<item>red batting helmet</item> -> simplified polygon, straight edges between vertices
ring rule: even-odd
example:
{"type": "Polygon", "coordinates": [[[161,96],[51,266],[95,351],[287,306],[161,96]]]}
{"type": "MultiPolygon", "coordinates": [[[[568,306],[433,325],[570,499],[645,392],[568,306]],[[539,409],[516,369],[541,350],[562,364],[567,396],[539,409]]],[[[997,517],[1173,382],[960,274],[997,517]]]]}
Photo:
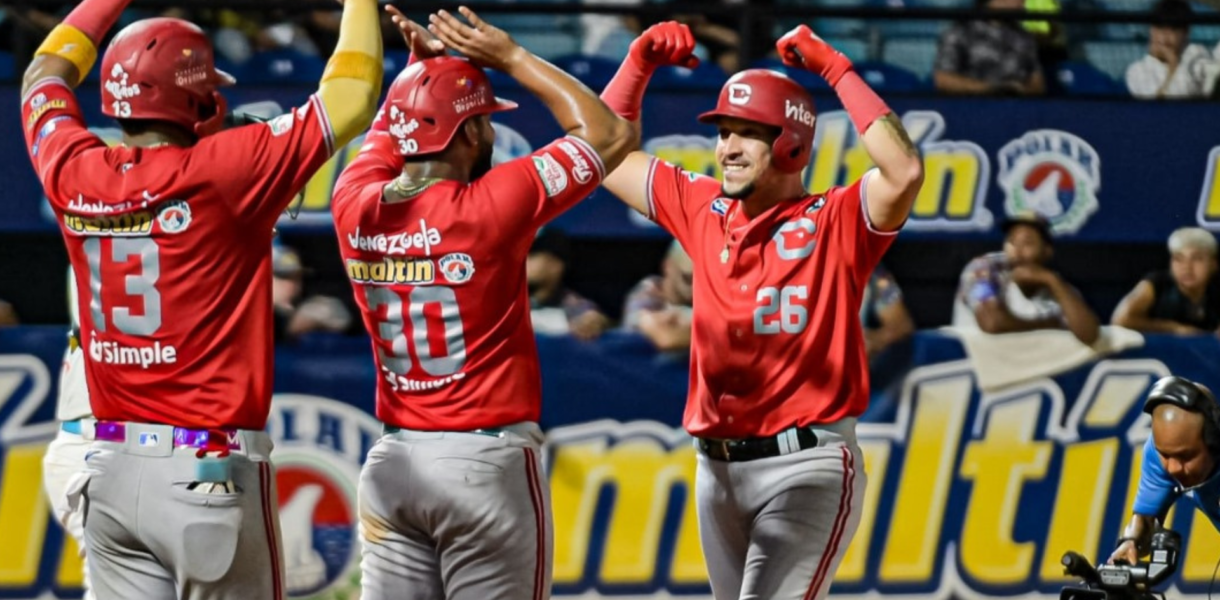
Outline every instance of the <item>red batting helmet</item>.
{"type": "Polygon", "coordinates": [[[214,133],[220,129],[226,108],[223,97],[217,92],[217,87],[234,84],[234,78],[215,68],[213,48],[205,33],[197,26],[184,20],[169,18],[151,18],[134,22],[116,34],[106,51],[102,63],[102,113],[115,118],[158,120],[178,124],[202,136],[214,133]]]}
{"type": "Polygon", "coordinates": [[[781,130],[772,145],[772,163],[780,172],[800,172],[809,163],[815,130],[815,111],[812,97],[803,87],[782,73],[764,69],[750,69],[735,74],[723,86],[715,109],[700,115],[699,120],[705,123],[715,122],[719,117],[734,117],[775,127],[781,130]]]}
{"type": "Polygon", "coordinates": [[[483,71],[465,59],[445,56],[418,61],[401,72],[389,89],[385,107],[386,114],[378,116],[388,120],[389,132],[395,140],[398,153],[403,156],[416,156],[440,152],[446,148],[463,122],[470,117],[514,109],[518,104],[494,97],[490,82],[483,71]]]}

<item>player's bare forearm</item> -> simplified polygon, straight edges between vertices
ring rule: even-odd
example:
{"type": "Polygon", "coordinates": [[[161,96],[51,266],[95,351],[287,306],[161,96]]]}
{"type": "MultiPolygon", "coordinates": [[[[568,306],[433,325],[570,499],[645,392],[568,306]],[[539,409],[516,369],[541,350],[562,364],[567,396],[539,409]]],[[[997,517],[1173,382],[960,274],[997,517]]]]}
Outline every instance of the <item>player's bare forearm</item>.
{"type": "Polygon", "coordinates": [[[318,93],[334,131],[335,148],[340,148],[366,129],[374,117],[382,79],[383,57],[379,7],[377,0],[345,0],[335,52],[328,64],[319,87],[318,93]]]}
{"type": "Polygon", "coordinates": [[[70,87],[75,89],[80,79],[78,68],[71,62],[56,55],[41,55],[34,58],[24,73],[21,93],[22,97],[39,82],[45,79],[61,79],[70,87]]]}
{"type": "Polygon", "coordinates": [[[860,138],[866,150],[880,172],[868,180],[866,194],[870,222],[881,231],[893,231],[904,223],[919,192],[924,177],[923,160],[897,115],[891,112],[872,123],[860,138]]]}
{"type": "Polygon", "coordinates": [[[595,93],[578,80],[546,61],[528,52],[523,52],[508,65],[507,73],[538,98],[548,109],[567,134],[578,137],[588,142],[600,155],[608,172],[616,169],[627,155],[639,145],[638,131],[632,124],[614,113],[595,93]]]}
{"type": "Polygon", "coordinates": [[[1141,555],[1147,550],[1155,525],[1155,519],[1149,516],[1137,514],[1133,514],[1131,519],[1123,531],[1121,537],[1128,538],[1134,538],[1137,544],[1137,548],[1141,551],[1141,555]]]}

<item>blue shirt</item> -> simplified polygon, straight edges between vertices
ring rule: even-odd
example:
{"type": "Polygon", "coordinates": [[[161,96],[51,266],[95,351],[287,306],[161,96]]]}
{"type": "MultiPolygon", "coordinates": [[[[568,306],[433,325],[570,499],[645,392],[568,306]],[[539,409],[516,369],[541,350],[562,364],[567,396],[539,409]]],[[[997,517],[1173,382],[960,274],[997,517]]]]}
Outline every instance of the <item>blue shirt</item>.
{"type": "Polygon", "coordinates": [[[1150,435],[1144,446],[1142,472],[1134,505],[1134,513],[1161,519],[1170,506],[1184,493],[1192,498],[1197,507],[1209,518],[1216,529],[1220,532],[1220,471],[1214,473],[1203,483],[1188,492],[1183,492],[1180,485],[1166,472],[1150,435]]]}

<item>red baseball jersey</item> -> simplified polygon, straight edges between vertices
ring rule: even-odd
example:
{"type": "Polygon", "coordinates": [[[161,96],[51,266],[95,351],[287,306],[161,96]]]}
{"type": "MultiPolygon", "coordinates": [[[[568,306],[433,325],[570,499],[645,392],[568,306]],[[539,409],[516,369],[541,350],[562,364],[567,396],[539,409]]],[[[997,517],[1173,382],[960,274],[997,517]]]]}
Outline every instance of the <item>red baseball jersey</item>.
{"type": "Polygon", "coordinates": [[[825,193],[780,203],[750,221],[742,212],[738,201],[721,197],[720,181],[653,159],[647,181],[650,218],[674,234],[691,257],[694,265],[691,385],[683,423],[692,436],[734,438],[773,435],[789,427],[832,422],[864,413],[869,397],[868,367],[859,312],[868,277],[898,232],[878,233],[868,222],[863,185],[872,172],[850,186],[832,188],[825,193]]]}
{"type": "Polygon", "coordinates": [[[581,138],[564,137],[527,156],[500,165],[470,184],[438,179],[411,200],[384,204],[383,188],[400,174],[403,164],[388,133],[373,131],[366,138],[364,147],[338,180],[332,210],[346,270],[369,333],[379,374],[376,409],[378,419],[390,425],[419,430],[471,430],[540,419],[541,381],[525,277],[525,261],[537,229],[594,191],[605,174],[598,154],[581,138]]]}
{"type": "Polygon", "coordinates": [[[48,80],[32,88],[23,99],[23,123],[28,151],[61,228],[78,285],[83,349],[92,407],[97,418],[194,427],[263,428],[270,409],[273,360],[270,250],[273,226],[284,208],[332,153],[333,137],[322,102],[315,96],[299,108],[268,123],[245,126],[203,138],[193,146],[109,147],[87,129],[71,90],[60,80],[48,80]]]}

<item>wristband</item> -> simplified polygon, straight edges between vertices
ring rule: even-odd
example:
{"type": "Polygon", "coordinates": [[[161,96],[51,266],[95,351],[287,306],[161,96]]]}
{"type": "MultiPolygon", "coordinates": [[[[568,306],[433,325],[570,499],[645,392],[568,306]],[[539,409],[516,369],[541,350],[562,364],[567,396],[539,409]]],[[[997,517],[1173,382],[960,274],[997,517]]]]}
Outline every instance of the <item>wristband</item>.
{"type": "Polygon", "coordinates": [[[859,134],[863,135],[871,124],[892,111],[884,102],[863,80],[854,70],[849,70],[840,77],[834,89],[853,122],[859,134]]]}
{"type": "Polygon", "coordinates": [[[97,59],[97,49],[91,38],[79,29],[67,23],[63,23],[55,27],[35,52],[35,56],[42,55],[50,55],[59,57],[72,63],[78,69],[78,77],[75,84],[79,85],[90,72],[97,59]]]}
{"type": "Polygon", "coordinates": [[[610,109],[621,117],[629,121],[639,120],[644,92],[651,77],[655,71],[655,67],[645,64],[633,54],[629,54],[602,93],[601,98],[610,109]]]}

